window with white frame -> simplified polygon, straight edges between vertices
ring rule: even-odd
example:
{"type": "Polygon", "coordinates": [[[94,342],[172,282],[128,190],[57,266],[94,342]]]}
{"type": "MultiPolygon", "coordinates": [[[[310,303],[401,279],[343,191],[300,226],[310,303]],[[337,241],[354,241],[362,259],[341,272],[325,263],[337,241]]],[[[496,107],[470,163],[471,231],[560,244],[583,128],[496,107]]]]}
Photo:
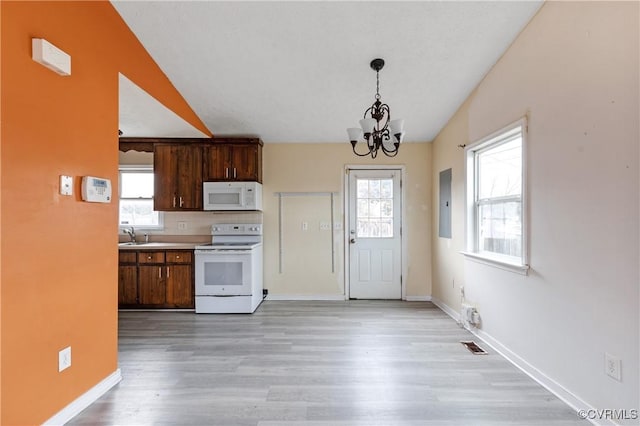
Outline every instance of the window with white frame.
{"type": "Polygon", "coordinates": [[[119,226],[123,228],[132,226],[138,228],[158,229],[162,227],[162,215],[153,209],[154,183],[154,176],[152,167],[121,167],[119,171],[119,226]]]}
{"type": "Polygon", "coordinates": [[[526,254],[525,209],[525,183],[524,162],[526,121],[523,119],[499,131],[470,145],[466,150],[467,196],[467,254],[493,261],[526,268],[527,261],[526,254]]]}

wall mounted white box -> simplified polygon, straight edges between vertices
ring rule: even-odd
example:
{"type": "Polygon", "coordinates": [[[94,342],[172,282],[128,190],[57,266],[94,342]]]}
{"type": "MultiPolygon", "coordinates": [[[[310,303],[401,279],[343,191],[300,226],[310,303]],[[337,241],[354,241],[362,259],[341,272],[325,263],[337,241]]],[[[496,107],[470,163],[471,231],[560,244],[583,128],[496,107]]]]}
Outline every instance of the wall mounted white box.
{"type": "Polygon", "coordinates": [[[60,75],[65,76],[71,75],[71,56],[44,39],[32,38],[32,59],[37,62],[45,66],[60,75]]]}
{"type": "Polygon", "coordinates": [[[60,194],[69,196],[73,194],[73,177],[71,176],[61,175],[60,178],[60,194]]]}
{"type": "Polygon", "coordinates": [[[59,372],[60,372],[71,366],[71,347],[69,346],[59,351],[59,372]]]}

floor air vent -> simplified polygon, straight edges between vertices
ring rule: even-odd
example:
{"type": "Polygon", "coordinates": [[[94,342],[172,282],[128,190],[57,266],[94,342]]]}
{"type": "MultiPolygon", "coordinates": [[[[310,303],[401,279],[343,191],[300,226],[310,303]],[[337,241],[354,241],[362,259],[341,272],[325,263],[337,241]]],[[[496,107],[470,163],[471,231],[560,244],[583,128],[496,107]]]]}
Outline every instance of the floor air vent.
{"type": "Polygon", "coordinates": [[[480,347],[473,341],[461,341],[460,343],[464,345],[470,352],[476,355],[485,355],[489,353],[480,347]]]}

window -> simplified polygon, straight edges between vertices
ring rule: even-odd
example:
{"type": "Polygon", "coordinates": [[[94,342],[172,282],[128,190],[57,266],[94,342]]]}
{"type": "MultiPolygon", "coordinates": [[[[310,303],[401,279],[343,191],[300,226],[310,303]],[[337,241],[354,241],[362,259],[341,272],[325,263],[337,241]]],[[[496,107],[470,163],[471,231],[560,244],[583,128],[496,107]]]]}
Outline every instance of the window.
{"type": "Polygon", "coordinates": [[[119,174],[120,193],[119,206],[119,223],[120,227],[127,227],[132,226],[142,228],[162,228],[162,218],[161,214],[153,209],[154,181],[154,175],[151,167],[143,167],[127,168],[121,167],[119,174]]]}
{"type": "Polygon", "coordinates": [[[393,179],[367,179],[357,178],[357,238],[393,238],[393,179]]]}
{"type": "Polygon", "coordinates": [[[495,262],[518,267],[526,270],[525,198],[524,165],[525,137],[526,121],[523,119],[469,146],[466,151],[467,195],[467,250],[465,254],[495,262]]]}

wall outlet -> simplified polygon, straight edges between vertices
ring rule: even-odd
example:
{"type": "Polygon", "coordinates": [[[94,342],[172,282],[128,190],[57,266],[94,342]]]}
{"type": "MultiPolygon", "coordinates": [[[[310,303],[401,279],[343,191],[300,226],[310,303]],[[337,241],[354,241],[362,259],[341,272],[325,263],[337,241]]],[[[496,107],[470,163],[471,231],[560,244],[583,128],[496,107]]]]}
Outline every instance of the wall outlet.
{"type": "Polygon", "coordinates": [[[63,371],[71,366],[71,347],[69,346],[59,351],[59,355],[58,359],[59,363],[59,372],[63,371]]]}
{"type": "Polygon", "coordinates": [[[301,224],[301,228],[303,231],[307,231],[308,229],[308,222],[304,221],[301,224]]]}
{"type": "Polygon", "coordinates": [[[609,376],[618,381],[621,381],[621,360],[618,358],[608,353],[605,353],[605,373],[609,376]]]}
{"type": "Polygon", "coordinates": [[[187,230],[187,222],[183,221],[179,221],[178,223],[177,221],[178,230],[187,230]]]}

